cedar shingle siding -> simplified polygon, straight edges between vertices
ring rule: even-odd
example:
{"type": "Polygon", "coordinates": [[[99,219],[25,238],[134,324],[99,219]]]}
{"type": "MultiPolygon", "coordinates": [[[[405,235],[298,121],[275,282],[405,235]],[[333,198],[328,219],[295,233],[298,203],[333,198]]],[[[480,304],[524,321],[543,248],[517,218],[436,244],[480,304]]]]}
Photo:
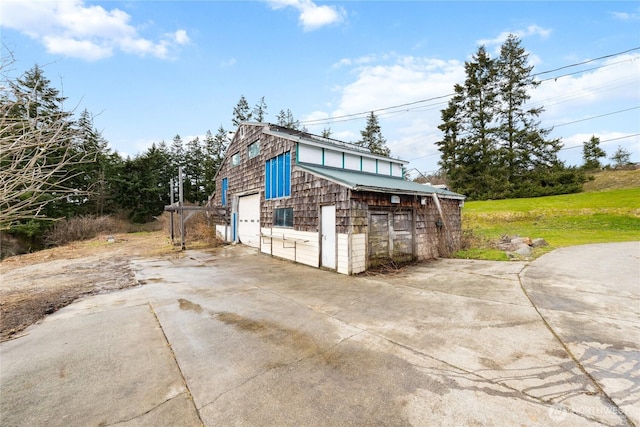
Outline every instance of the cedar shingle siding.
{"type": "Polygon", "coordinates": [[[240,240],[236,231],[255,226],[256,239],[254,243],[263,252],[317,267],[321,267],[323,245],[328,245],[333,237],[336,248],[336,271],[346,274],[360,273],[370,267],[393,260],[397,262],[429,259],[447,256],[459,249],[461,237],[461,206],[465,197],[448,191],[403,181],[401,175],[402,168],[406,162],[375,156],[352,145],[263,123],[244,123],[239,126],[227,150],[227,156],[216,176],[216,191],[212,203],[215,208],[223,208],[227,214],[215,217],[217,231],[227,240],[240,240]],[[290,196],[265,199],[266,163],[286,152],[290,153],[290,196]],[[259,232],[257,225],[249,225],[249,219],[239,224],[238,197],[259,193],[259,232]],[[335,205],[335,237],[330,231],[328,238],[321,236],[321,206],[335,205]],[[274,211],[283,208],[293,208],[293,227],[274,227],[274,211]],[[222,179],[227,179],[226,206],[222,206],[222,179]],[[232,165],[232,156],[239,154],[239,165],[232,165]],[[302,148],[306,162],[300,162],[297,157],[302,148]],[[379,175],[361,172],[365,170],[379,169],[379,175]],[[256,154],[256,141],[260,151],[256,154]]]}

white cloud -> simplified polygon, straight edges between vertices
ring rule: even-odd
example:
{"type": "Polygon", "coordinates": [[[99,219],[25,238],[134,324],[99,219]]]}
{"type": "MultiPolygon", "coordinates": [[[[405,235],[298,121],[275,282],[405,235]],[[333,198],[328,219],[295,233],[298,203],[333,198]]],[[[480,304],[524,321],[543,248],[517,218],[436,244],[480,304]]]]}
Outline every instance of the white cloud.
{"type": "Polygon", "coordinates": [[[299,18],[299,22],[305,31],[312,31],[328,25],[339,23],[344,21],[346,14],[345,10],[340,7],[324,5],[318,5],[310,0],[266,0],[274,10],[290,7],[295,9],[300,13],[299,18]]]}
{"type": "MultiPolygon", "coordinates": [[[[436,170],[439,153],[435,144],[442,136],[437,126],[441,123],[440,111],[447,106],[454,84],[463,82],[465,77],[463,61],[385,54],[342,59],[332,66],[346,68],[354,80],[337,90],[337,99],[332,103],[337,107],[311,113],[301,120],[311,132],[320,134],[325,127],[331,127],[334,138],[346,141],[357,141],[365,124],[364,116],[357,120],[351,118],[333,119],[340,116],[382,109],[376,112],[392,155],[411,162],[410,166],[423,172],[436,170]],[[406,103],[416,103],[393,109],[386,108],[406,103]],[[446,96],[426,102],[414,102],[446,96]],[[311,123],[304,123],[310,120],[318,120],[311,123]]],[[[531,106],[544,106],[545,110],[541,117],[541,127],[546,128],[603,114],[603,119],[581,121],[575,125],[558,127],[551,137],[561,137],[566,148],[589,138],[593,134],[600,136],[602,140],[637,133],[636,109],[619,115],[605,116],[608,113],[640,105],[639,79],[640,71],[640,54],[624,54],[593,65],[601,67],[591,71],[547,81],[531,92],[531,106]]],[[[561,154],[573,164],[580,164],[581,150],[565,150],[561,154]]],[[[630,146],[638,141],[638,137],[628,140],[621,140],[619,145],[630,146]]],[[[612,142],[602,146],[615,148],[619,142],[612,142]]],[[[631,150],[635,159],[638,151],[637,147],[631,150]]]]}
{"type": "Polygon", "coordinates": [[[606,102],[615,101],[618,106],[636,105],[640,104],[640,94],[638,90],[640,71],[640,53],[620,55],[602,62],[597,69],[576,75],[570,75],[543,82],[532,94],[532,105],[544,105],[545,109],[552,114],[560,117],[584,107],[601,105],[606,102]]]}
{"type": "MultiPolygon", "coordinates": [[[[332,68],[336,69],[347,66],[356,65],[363,65],[371,63],[377,61],[378,57],[375,55],[366,55],[355,58],[345,58],[341,59],[336,63],[332,64],[332,68]]],[[[388,59],[390,55],[386,54],[387,55],[383,55],[382,59],[388,59]]]]}
{"type": "Polygon", "coordinates": [[[639,21],[640,19],[640,13],[634,12],[630,13],[626,12],[611,12],[611,15],[616,19],[620,21],[626,22],[629,21],[639,21]]]}
{"type": "Polygon", "coordinates": [[[37,1],[11,0],[3,0],[3,17],[1,26],[19,31],[42,43],[49,53],[63,55],[93,61],[109,57],[117,50],[142,56],[150,55],[161,58],[168,58],[172,49],[178,45],[183,45],[189,42],[189,38],[185,30],[178,30],[174,33],[165,35],[162,40],[154,41],[140,36],[137,29],[130,23],[131,16],[118,9],[107,10],[100,6],[86,6],[83,0],[37,1]]]}
{"type": "Polygon", "coordinates": [[[230,59],[222,61],[220,64],[220,67],[223,68],[227,68],[231,67],[235,65],[237,61],[235,58],[230,58],[230,59]]]}
{"type": "Polygon", "coordinates": [[[176,43],[180,45],[182,45],[186,44],[190,42],[190,40],[185,30],[178,30],[173,34],[176,43]]]}
{"type": "Polygon", "coordinates": [[[543,28],[537,25],[530,25],[524,29],[502,32],[497,37],[490,39],[482,39],[477,41],[477,45],[483,45],[487,47],[496,46],[501,46],[507,39],[510,34],[516,35],[521,40],[528,37],[533,36],[539,36],[542,38],[546,38],[550,36],[552,30],[543,28]]]}
{"type": "MultiPolygon", "coordinates": [[[[358,120],[342,119],[328,123],[322,120],[351,114],[375,110],[446,95],[452,92],[454,84],[464,79],[464,66],[460,61],[408,56],[400,56],[395,53],[388,53],[341,60],[333,67],[354,67],[351,71],[356,77],[354,81],[340,88],[339,97],[336,103],[336,108],[326,111],[315,111],[301,120],[313,133],[321,133],[322,129],[330,127],[334,138],[350,142],[359,140],[361,131],[366,123],[364,118],[358,120]],[[308,120],[319,120],[311,124],[304,123],[308,120]]],[[[440,137],[440,132],[437,128],[440,118],[440,110],[446,106],[447,98],[377,112],[383,133],[392,152],[392,156],[407,160],[419,158],[428,161],[413,165],[423,171],[437,169],[437,150],[434,144],[440,137]]]]}

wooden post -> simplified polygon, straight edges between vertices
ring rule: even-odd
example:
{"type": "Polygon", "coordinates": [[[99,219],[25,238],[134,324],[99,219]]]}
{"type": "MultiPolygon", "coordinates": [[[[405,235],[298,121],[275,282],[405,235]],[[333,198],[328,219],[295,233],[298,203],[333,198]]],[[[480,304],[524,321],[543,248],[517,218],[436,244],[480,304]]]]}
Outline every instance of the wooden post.
{"type": "MultiPolygon", "coordinates": [[[[173,211],[170,211],[170,232],[172,246],[174,243],[174,220],[173,211]]],[[[173,177],[170,181],[170,202],[172,206],[175,202],[174,197],[175,197],[174,192],[174,181],[173,177]]]]}

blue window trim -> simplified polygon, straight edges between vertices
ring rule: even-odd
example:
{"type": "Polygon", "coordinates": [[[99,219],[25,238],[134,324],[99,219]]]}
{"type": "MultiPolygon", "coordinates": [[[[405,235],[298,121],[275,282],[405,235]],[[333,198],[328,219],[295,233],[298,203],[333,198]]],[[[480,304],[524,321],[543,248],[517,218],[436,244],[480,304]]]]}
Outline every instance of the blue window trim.
{"type": "Polygon", "coordinates": [[[221,204],[222,206],[226,206],[227,202],[228,182],[228,178],[224,178],[222,179],[221,192],[221,204]]]}
{"type": "Polygon", "coordinates": [[[291,195],[291,155],[289,151],[266,161],[265,164],[265,199],[272,199],[288,197],[291,195]]]}

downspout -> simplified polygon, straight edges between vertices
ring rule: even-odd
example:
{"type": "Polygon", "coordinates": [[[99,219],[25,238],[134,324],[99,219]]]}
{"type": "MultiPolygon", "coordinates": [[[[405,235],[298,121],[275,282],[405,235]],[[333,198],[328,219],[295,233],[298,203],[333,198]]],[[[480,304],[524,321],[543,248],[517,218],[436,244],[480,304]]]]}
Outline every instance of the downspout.
{"type": "Polygon", "coordinates": [[[436,193],[432,193],[432,197],[436,205],[440,218],[445,229],[447,229],[446,223],[444,217],[441,205],[438,197],[436,193]]]}

